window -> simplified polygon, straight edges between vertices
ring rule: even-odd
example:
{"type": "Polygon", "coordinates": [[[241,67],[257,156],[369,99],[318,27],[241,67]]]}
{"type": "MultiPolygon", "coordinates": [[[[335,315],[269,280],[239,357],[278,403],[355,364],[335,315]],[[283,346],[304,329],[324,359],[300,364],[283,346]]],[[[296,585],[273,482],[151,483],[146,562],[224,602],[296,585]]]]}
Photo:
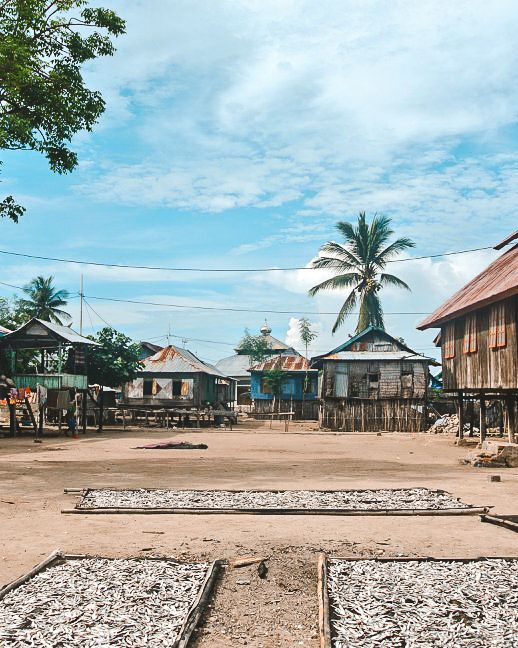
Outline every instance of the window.
{"type": "Polygon", "coordinates": [[[264,379],[266,378],[261,378],[261,393],[266,394],[271,394],[272,392],[270,384],[264,379]]]}
{"type": "Polygon", "coordinates": [[[489,347],[493,349],[504,348],[507,344],[506,308],[505,303],[499,303],[491,307],[489,318],[489,347]]]}
{"type": "Polygon", "coordinates": [[[295,380],[291,378],[283,382],[281,389],[284,396],[293,396],[295,393],[295,380]]]}
{"type": "Polygon", "coordinates": [[[308,377],[306,381],[305,377],[304,380],[303,385],[304,389],[304,393],[314,393],[317,391],[317,387],[316,382],[313,378],[308,377]]]}
{"type": "Polygon", "coordinates": [[[450,322],[443,327],[442,335],[443,341],[443,353],[444,359],[450,359],[455,357],[455,322],[450,322]]]}
{"type": "Polygon", "coordinates": [[[470,353],[475,353],[477,350],[477,333],[476,328],[477,324],[476,315],[477,314],[473,313],[467,315],[465,319],[465,326],[463,346],[463,352],[467,354],[470,353]]]}
{"type": "Polygon", "coordinates": [[[407,371],[403,370],[401,374],[401,386],[403,390],[413,389],[413,372],[411,371],[407,371]]]}
{"type": "Polygon", "coordinates": [[[181,379],[173,379],[171,382],[172,396],[173,398],[182,399],[193,399],[193,379],[187,379],[183,380],[181,379]]]}
{"type": "Polygon", "coordinates": [[[153,379],[144,379],[143,382],[143,396],[152,396],[153,394],[153,379]]]}
{"type": "Polygon", "coordinates": [[[379,373],[369,373],[368,378],[369,396],[376,396],[378,392],[379,387],[380,375],[379,373]]]}

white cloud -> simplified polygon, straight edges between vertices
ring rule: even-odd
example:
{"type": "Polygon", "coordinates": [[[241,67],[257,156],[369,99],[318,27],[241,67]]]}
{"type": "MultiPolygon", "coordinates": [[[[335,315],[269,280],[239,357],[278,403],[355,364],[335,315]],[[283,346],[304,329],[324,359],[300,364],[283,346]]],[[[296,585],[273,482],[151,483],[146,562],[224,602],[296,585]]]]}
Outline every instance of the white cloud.
{"type": "MultiPolygon", "coordinates": [[[[296,0],[280,2],[156,0],[153,12],[145,2],[112,3],[128,20],[128,33],[118,41],[119,52],[112,59],[93,64],[90,78],[108,95],[107,123],[127,126],[135,161],[121,165],[118,160],[101,159],[83,173],[79,190],[96,200],[134,205],[152,205],[214,213],[247,207],[269,209],[300,201],[299,216],[355,214],[359,209],[388,212],[423,243],[437,241],[435,228],[440,227],[443,242],[465,227],[469,240],[476,240],[497,217],[503,230],[512,226],[518,177],[518,154],[498,137],[498,129],[514,124],[518,117],[518,4],[511,2],[397,1],[393,3],[296,0]]],[[[242,254],[276,244],[278,237],[243,245],[242,254]]]]}

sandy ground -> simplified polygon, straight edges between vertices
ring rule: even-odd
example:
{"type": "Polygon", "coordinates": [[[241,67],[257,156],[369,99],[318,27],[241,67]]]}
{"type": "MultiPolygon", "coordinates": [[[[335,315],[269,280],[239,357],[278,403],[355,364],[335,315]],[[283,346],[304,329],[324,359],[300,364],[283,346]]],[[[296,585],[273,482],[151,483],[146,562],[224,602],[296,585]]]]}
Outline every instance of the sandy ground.
{"type": "Polygon", "coordinates": [[[244,645],[267,648],[295,646],[318,647],[316,562],[319,551],[342,556],[382,556],[413,555],[447,557],[518,556],[518,536],[510,531],[480,522],[477,516],[444,517],[375,517],[212,515],[61,515],[60,510],[75,505],[74,496],[63,494],[63,488],[94,486],[205,488],[373,488],[422,486],[446,489],[470,504],[495,506],[494,511],[505,514],[518,514],[518,469],[481,470],[458,464],[468,449],[455,447],[453,438],[427,435],[343,435],[318,433],[311,424],[293,425],[288,433],[257,423],[230,430],[182,431],[152,430],[90,432],[79,441],[63,437],[47,438],[38,446],[30,438],[0,439],[0,514],[1,518],[0,582],[4,583],[20,575],[58,547],[67,552],[112,556],[167,555],[185,559],[234,559],[239,556],[260,555],[268,556],[269,578],[260,580],[255,566],[236,569],[228,566],[219,582],[214,599],[194,642],[196,648],[219,648],[244,645]],[[207,443],[208,450],[135,450],[136,445],[172,438],[207,443]],[[502,474],[502,483],[488,482],[488,474],[502,474]]]}

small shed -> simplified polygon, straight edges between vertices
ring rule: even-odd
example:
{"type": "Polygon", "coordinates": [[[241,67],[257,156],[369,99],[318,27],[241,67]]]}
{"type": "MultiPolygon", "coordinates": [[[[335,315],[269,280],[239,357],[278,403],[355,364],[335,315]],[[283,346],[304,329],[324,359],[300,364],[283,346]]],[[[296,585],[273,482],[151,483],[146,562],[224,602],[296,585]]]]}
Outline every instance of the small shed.
{"type": "Polygon", "coordinates": [[[499,250],[511,244],[510,248],[418,325],[418,329],[440,328],[436,343],[441,348],[442,364],[443,391],[454,396],[457,402],[459,418],[459,436],[463,434],[465,402],[476,400],[480,403],[480,430],[481,440],[485,438],[486,422],[486,405],[496,401],[500,403],[509,440],[513,441],[518,433],[518,230],[494,247],[499,250]]]}
{"type": "Polygon", "coordinates": [[[426,424],[427,391],[430,364],[437,364],[434,360],[417,353],[381,328],[371,326],[328,353],[312,359],[311,366],[319,370],[319,396],[321,400],[320,420],[322,427],[347,431],[418,431],[424,429],[426,424]]]}
{"type": "MultiPolygon", "coordinates": [[[[250,405],[251,401],[251,379],[250,370],[253,362],[239,344],[235,349],[236,354],[222,359],[216,363],[216,368],[224,374],[234,380],[234,387],[235,391],[233,400],[239,405],[250,405]]],[[[266,341],[269,350],[268,354],[270,358],[280,355],[301,356],[297,351],[272,335],[272,330],[266,321],[260,329],[260,333],[266,341]]]]}
{"type": "Polygon", "coordinates": [[[280,393],[277,398],[278,402],[278,411],[292,411],[294,420],[318,420],[318,404],[317,400],[318,380],[318,370],[310,368],[308,360],[302,356],[284,355],[278,355],[250,368],[251,378],[251,395],[253,402],[253,413],[261,415],[272,412],[274,395],[267,379],[269,371],[282,371],[284,376],[280,386],[280,393]]]}
{"type": "Polygon", "coordinates": [[[203,361],[188,350],[169,345],[142,361],[142,367],[134,381],[125,385],[123,392],[124,403],[131,405],[188,408],[198,408],[231,402],[232,381],[210,364],[203,361]]]}
{"type": "MultiPolygon", "coordinates": [[[[41,432],[46,409],[54,400],[55,409],[65,409],[71,394],[80,392],[86,395],[88,386],[87,373],[87,348],[98,344],[65,326],[39,319],[33,318],[14,331],[0,336],[0,348],[3,352],[4,360],[9,366],[12,379],[17,389],[17,397],[10,400],[28,409],[33,426],[36,427],[36,421],[33,415],[29,394],[36,392],[38,397],[33,403],[37,402],[39,414],[38,431],[41,432]],[[18,353],[25,350],[39,351],[39,360],[37,369],[30,373],[20,371],[17,360],[18,353]]],[[[11,430],[14,430],[13,412],[11,412],[11,430]]],[[[83,429],[86,425],[86,417],[83,416],[83,429]]]]}

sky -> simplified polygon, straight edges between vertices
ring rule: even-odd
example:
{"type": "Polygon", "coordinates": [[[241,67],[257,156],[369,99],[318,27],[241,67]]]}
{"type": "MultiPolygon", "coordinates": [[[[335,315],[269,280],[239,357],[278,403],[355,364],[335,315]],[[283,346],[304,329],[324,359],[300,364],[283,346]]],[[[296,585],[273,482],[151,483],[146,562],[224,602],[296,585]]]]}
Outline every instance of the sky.
{"type": "MultiPolygon", "coordinates": [[[[518,138],[518,5],[515,1],[349,2],[345,0],[99,0],[99,4],[114,8],[127,22],[127,33],[118,39],[116,55],[90,63],[83,71],[88,87],[100,90],[108,106],[93,133],[79,133],[72,142],[81,163],[70,176],[53,175],[37,153],[4,153],[0,192],[13,195],[28,208],[19,224],[3,221],[0,250],[88,261],[167,267],[252,269],[248,272],[201,273],[83,266],[0,254],[3,282],[23,287],[35,275],[54,275],[56,285],[77,295],[82,272],[87,303],[83,332],[89,335],[108,323],[138,340],[179,343],[211,363],[230,354],[246,328],[255,333],[267,318],[275,336],[301,349],[296,319],[305,313],[318,334],[309,355],[324,353],[346,340],[356,327],[354,314],[334,336],[330,330],[346,293],[334,292],[310,298],[306,291],[328,275],[318,270],[265,271],[261,268],[307,267],[323,242],[340,239],[334,225],[340,220],[355,221],[359,210],[390,216],[396,235],[412,237],[417,246],[389,269],[410,284],[411,292],[388,288],[381,293],[388,331],[422,353],[434,355],[434,331],[418,332],[415,325],[498,255],[493,250],[419,260],[414,257],[495,245],[517,227],[518,138]],[[105,298],[156,302],[155,306],[109,301],[105,298]],[[249,309],[256,312],[224,311],[217,308],[249,309]]],[[[79,326],[79,300],[76,296],[68,304],[76,331],[79,326]]],[[[0,295],[12,296],[14,289],[0,285],[0,295]]]]}

